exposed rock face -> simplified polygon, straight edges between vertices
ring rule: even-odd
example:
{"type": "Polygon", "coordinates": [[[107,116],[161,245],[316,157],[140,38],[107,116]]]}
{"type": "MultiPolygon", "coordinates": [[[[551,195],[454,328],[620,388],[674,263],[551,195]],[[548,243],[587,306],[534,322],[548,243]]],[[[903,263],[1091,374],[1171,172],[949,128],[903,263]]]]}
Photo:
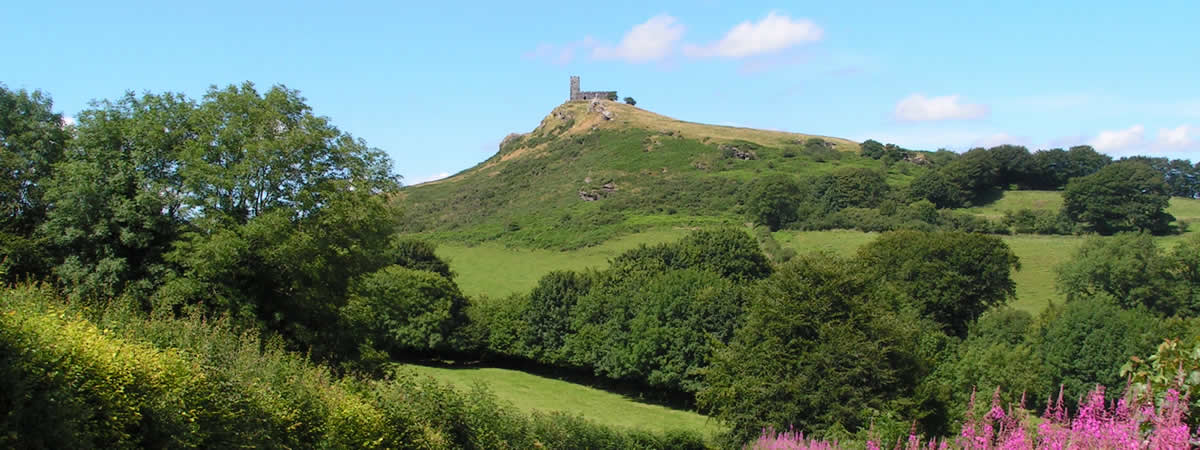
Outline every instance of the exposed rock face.
{"type": "Polygon", "coordinates": [[[903,160],[912,163],[916,165],[922,165],[922,166],[930,164],[929,160],[925,155],[917,153],[906,153],[903,160]]]}
{"type": "Polygon", "coordinates": [[[612,120],[614,114],[604,106],[604,101],[598,98],[592,98],[589,108],[589,112],[596,112],[600,114],[607,120],[612,120]]]}
{"type": "Polygon", "coordinates": [[[730,157],[745,160],[753,160],[757,159],[757,155],[752,150],[742,150],[735,146],[728,146],[724,145],[720,147],[720,149],[726,157],[730,157]]]}
{"type": "Polygon", "coordinates": [[[601,186],[599,189],[582,189],[577,192],[581,200],[586,201],[597,201],[618,190],[618,189],[614,182],[610,181],[601,186]]]}

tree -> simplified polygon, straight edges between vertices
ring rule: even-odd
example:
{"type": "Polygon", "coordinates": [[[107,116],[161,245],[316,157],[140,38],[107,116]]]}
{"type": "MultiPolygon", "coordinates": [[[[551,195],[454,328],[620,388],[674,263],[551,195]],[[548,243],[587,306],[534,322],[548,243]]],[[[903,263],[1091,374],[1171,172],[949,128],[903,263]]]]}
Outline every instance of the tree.
{"type": "Polygon", "coordinates": [[[353,341],[372,346],[376,350],[394,354],[449,349],[452,343],[451,337],[455,329],[465,323],[465,307],[468,302],[453,282],[437,274],[392,265],[358,278],[351,288],[349,300],[341,310],[341,317],[349,332],[360,338],[353,341]]]}
{"type": "Polygon", "coordinates": [[[704,377],[705,388],[696,397],[701,409],[728,424],[737,438],[748,440],[769,425],[781,430],[790,426],[818,434],[836,425],[852,431],[867,427],[871,410],[883,410],[906,403],[924,370],[915,352],[923,320],[892,308],[878,297],[874,285],[852,262],[826,255],[805,255],[785,263],[775,274],[756,285],[749,297],[744,325],[738,328],[730,344],[718,348],[704,377]]]}
{"type": "Polygon", "coordinates": [[[858,258],[864,265],[864,271],[874,278],[892,286],[913,306],[943,326],[951,335],[965,336],[970,323],[991,307],[1001,305],[1015,296],[1015,285],[1010,276],[1011,270],[1020,268],[1018,259],[1004,242],[996,237],[958,232],[897,231],[885,234],[859,249],[858,258]]]}
{"type": "Polygon", "coordinates": [[[783,174],[771,174],[754,182],[751,186],[745,203],[746,211],[750,220],[757,224],[762,224],[775,231],[790,223],[798,220],[796,206],[800,199],[801,189],[793,177],[783,174]]]}
{"type": "Polygon", "coordinates": [[[150,293],[165,268],[162,257],[179,233],[186,214],[179,156],[196,134],[190,118],[195,106],[180,94],[134,96],[131,92],[115,102],[103,101],[80,113],[76,138],[46,186],[46,200],[53,205],[39,231],[62,257],[54,272],[74,295],[84,297],[113,297],[133,286],[140,296],[150,293]]]}
{"type": "Polygon", "coordinates": [[[579,298],[587,294],[592,286],[592,279],[589,275],[568,271],[552,271],[540,279],[537,285],[528,295],[527,309],[524,315],[527,325],[524,335],[524,347],[530,352],[528,356],[536,360],[553,364],[562,362],[562,347],[570,331],[571,314],[579,298]]]}
{"type": "Polygon", "coordinates": [[[615,92],[611,92],[606,96],[607,100],[612,101],[617,101],[619,97],[618,96],[615,92]]]}
{"type": "Polygon", "coordinates": [[[864,168],[841,168],[829,174],[818,177],[812,183],[812,199],[820,203],[826,213],[831,213],[849,207],[874,208],[886,197],[890,189],[882,173],[878,171],[864,168]]]}
{"type": "Polygon", "coordinates": [[[52,111],[53,104],[50,96],[40,91],[11,91],[0,83],[0,280],[14,280],[30,276],[43,276],[49,274],[49,244],[45,239],[35,236],[35,231],[45,219],[47,204],[44,193],[55,164],[61,160],[72,136],[61,115],[52,111]]]}
{"type": "Polygon", "coordinates": [[[40,91],[10,91],[0,84],[0,231],[15,233],[28,236],[43,219],[46,207],[43,197],[44,183],[52,173],[53,165],[61,159],[71,137],[61,114],[52,111],[53,101],[48,95],[40,91]]]}
{"type": "Polygon", "coordinates": [[[631,106],[636,106],[637,103],[635,99],[631,97],[625,97],[624,100],[625,103],[631,106]]]}
{"type": "Polygon", "coordinates": [[[929,170],[916,177],[910,184],[908,188],[908,194],[911,200],[927,200],[939,208],[949,208],[961,206],[969,198],[969,193],[960,188],[951,178],[941,171],[935,170],[929,170]]]}
{"type": "Polygon", "coordinates": [[[883,144],[874,140],[868,139],[860,144],[860,153],[864,156],[873,159],[879,159],[885,155],[885,148],[883,144]]]}
{"type": "Polygon", "coordinates": [[[1073,179],[1068,183],[1063,195],[1064,202],[1063,210],[1071,220],[1086,224],[1090,230],[1106,235],[1122,231],[1146,231],[1157,234],[1169,232],[1169,224],[1174,218],[1165,211],[1169,201],[1169,189],[1162,176],[1148,165],[1137,162],[1124,162],[1105,166],[1094,174],[1073,179]]]}
{"type": "MultiPolygon", "coordinates": [[[[1061,384],[1065,389],[1067,398],[1076,398],[1099,384],[1106,386],[1123,386],[1128,380],[1120,375],[1120,367],[1132,356],[1149,354],[1164,337],[1162,323],[1146,311],[1124,309],[1105,298],[1085,298],[1072,301],[1043,313],[1041,321],[1045,325],[1039,329],[1033,339],[1034,349],[1043,361],[1044,385],[1037,393],[1042,398],[1057,391],[1061,384]]],[[[1118,389],[1112,389],[1108,398],[1113,399],[1122,392],[1118,389]]]]}
{"type": "Polygon", "coordinates": [[[1167,253],[1147,234],[1124,233],[1109,237],[1094,237],[1084,242],[1073,257],[1058,267],[1057,287],[1070,301],[1104,295],[1123,308],[1144,308],[1166,316],[1179,314],[1190,315],[1200,312],[1200,305],[1194,291],[1200,288],[1195,270],[1197,258],[1195,251],[1200,248],[1200,239],[1192,239],[1182,243],[1171,253],[1167,253]]]}

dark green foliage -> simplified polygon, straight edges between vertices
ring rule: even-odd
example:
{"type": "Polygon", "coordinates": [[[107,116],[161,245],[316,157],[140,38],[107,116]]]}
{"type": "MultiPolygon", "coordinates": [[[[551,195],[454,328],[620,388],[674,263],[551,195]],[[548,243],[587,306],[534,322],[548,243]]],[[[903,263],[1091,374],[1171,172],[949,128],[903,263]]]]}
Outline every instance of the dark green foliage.
{"type": "Polygon", "coordinates": [[[526,328],[521,335],[529,357],[539,361],[554,364],[563,363],[562,348],[566,338],[570,331],[571,314],[580,297],[586,295],[592,286],[592,276],[568,271],[554,271],[542,277],[535,288],[529,293],[526,305],[527,309],[523,316],[526,328]]]}
{"type": "MultiPolygon", "coordinates": [[[[1032,341],[1036,351],[1043,358],[1044,382],[1050,386],[1043,386],[1038,393],[1042,398],[1057,392],[1060,383],[1064,386],[1067,398],[1078,398],[1097,384],[1108,386],[1123,386],[1126,380],[1118,374],[1120,367],[1132,356],[1149,354],[1164,337],[1158,320],[1143,310],[1124,310],[1109,300],[1099,297],[1077,299],[1047,312],[1042,319],[1044,324],[1032,341]]],[[[1121,393],[1118,388],[1108,392],[1110,398],[1114,398],[1121,393]]]]}
{"type": "MultiPolygon", "coordinates": [[[[13,91],[0,84],[0,232],[29,237],[43,219],[46,211],[43,182],[51,176],[54,164],[60,161],[71,137],[61,114],[53,112],[53,103],[50,96],[40,91],[13,91]]],[[[9,253],[0,253],[0,260],[9,253]]]]}
{"type": "Polygon", "coordinates": [[[884,154],[884,145],[880,142],[869,139],[860,144],[860,152],[863,156],[874,159],[880,159],[884,154]]]}
{"type": "Polygon", "coordinates": [[[610,271],[621,273],[648,271],[652,272],[693,268],[711,271],[725,278],[742,281],[760,279],[769,275],[772,269],[768,260],[752,237],[743,229],[728,226],[711,229],[694,231],[676,243],[661,244],[653,246],[642,246],[624,253],[610,262],[610,271]]]}
{"type": "Polygon", "coordinates": [[[652,387],[674,391],[695,392],[703,385],[700,376],[701,370],[708,365],[711,343],[729,341],[741,316],[742,300],[740,291],[732,282],[713,273],[694,269],[684,269],[655,273],[620,274],[610,271],[587,296],[581,298],[572,313],[571,322],[572,333],[566,339],[566,350],[575,365],[592,367],[597,374],[616,379],[642,380],[652,387]]]}
{"type": "Polygon", "coordinates": [[[707,387],[697,395],[701,408],[732,426],[734,434],[743,441],[757,435],[764,426],[786,429],[791,426],[817,434],[836,425],[852,431],[866,427],[870,410],[883,410],[902,405],[922,371],[915,350],[920,320],[877,300],[872,282],[850,261],[822,255],[805,255],[792,260],[755,288],[749,299],[745,322],[731,342],[716,353],[704,379],[707,387]]]}
{"type": "Polygon", "coordinates": [[[1006,227],[1011,227],[1014,233],[1021,233],[1053,235],[1064,235],[1073,234],[1078,227],[1067,215],[1060,211],[1025,209],[1014,211],[1006,211],[1002,224],[1006,227]]]}
{"type": "Polygon", "coordinates": [[[941,171],[930,170],[916,177],[908,187],[909,197],[914,200],[927,200],[940,208],[948,208],[962,206],[970,195],[962,189],[948,176],[941,171]]]}
{"type": "MultiPolygon", "coordinates": [[[[935,389],[944,397],[942,401],[952,409],[950,416],[957,419],[968,401],[970,394],[974,391],[983,397],[999,388],[1004,401],[1011,404],[1019,404],[1023,395],[1033,395],[1035,401],[1045,393],[1046,382],[1040,355],[1031,343],[1030,338],[1036,331],[1034,318],[1028,313],[1007,308],[1000,308],[987,311],[970,327],[967,338],[958,345],[952,358],[938,366],[935,374],[925,381],[925,387],[935,389]]],[[[1038,407],[1035,403],[1028,407],[1038,407]]]]}
{"type": "Polygon", "coordinates": [[[753,223],[767,226],[772,231],[778,230],[784,226],[797,220],[797,204],[801,199],[801,188],[793,177],[782,174],[772,174],[754,182],[745,201],[747,216],[753,223]]]}
{"type": "Polygon", "coordinates": [[[813,180],[809,186],[811,198],[821,204],[826,212],[834,212],[849,207],[872,208],[877,207],[881,201],[885,199],[891,190],[882,173],[874,170],[858,168],[847,168],[837,170],[829,174],[820,176],[813,180]]]}
{"type": "Polygon", "coordinates": [[[627,104],[631,106],[636,106],[637,103],[635,99],[631,97],[625,97],[623,101],[627,104]]]}
{"type": "Polygon", "coordinates": [[[1158,234],[1169,232],[1169,224],[1174,218],[1165,212],[1169,199],[1169,188],[1162,176],[1148,165],[1137,162],[1123,162],[1106,166],[1094,174],[1073,179],[1067,185],[1063,195],[1063,212],[1074,221],[1085,223],[1089,229],[1101,234],[1110,234],[1122,231],[1146,231],[1158,234]]]}
{"type": "Polygon", "coordinates": [[[394,259],[393,264],[412,269],[432,272],[449,279],[454,277],[447,262],[438,257],[435,253],[435,246],[429,242],[408,238],[394,239],[390,246],[391,255],[394,259]]]}
{"type": "Polygon", "coordinates": [[[1133,161],[1146,164],[1161,174],[1168,187],[1169,195],[1189,198],[1200,197],[1200,169],[1188,160],[1173,160],[1163,157],[1134,156],[1132,157],[1122,158],[1121,162],[1133,161]]]}
{"type": "Polygon", "coordinates": [[[435,273],[392,265],[362,277],[351,286],[349,300],[340,312],[342,320],[353,337],[352,342],[358,342],[362,345],[372,345],[374,349],[396,355],[433,350],[447,350],[452,348],[451,337],[456,329],[465,323],[466,300],[453,282],[435,273]]]}
{"type": "Polygon", "coordinates": [[[1004,303],[1015,295],[1015,285],[1010,276],[1010,271],[1019,267],[1018,259],[1003,241],[995,237],[957,232],[941,232],[900,231],[885,234],[860,249],[859,256],[870,276],[894,286],[907,302],[945,327],[948,332],[965,337],[968,325],[987,309],[1004,303]]]}
{"type": "Polygon", "coordinates": [[[1194,315],[1200,312],[1200,295],[1200,279],[1196,275],[1196,255],[1199,239],[1190,239],[1178,245],[1172,253],[1165,252],[1148,234],[1125,233],[1106,238],[1096,237],[1084,242],[1075,255],[1058,269],[1058,288],[1069,300],[1103,295],[1125,308],[1144,308],[1163,315],[1194,315]]]}

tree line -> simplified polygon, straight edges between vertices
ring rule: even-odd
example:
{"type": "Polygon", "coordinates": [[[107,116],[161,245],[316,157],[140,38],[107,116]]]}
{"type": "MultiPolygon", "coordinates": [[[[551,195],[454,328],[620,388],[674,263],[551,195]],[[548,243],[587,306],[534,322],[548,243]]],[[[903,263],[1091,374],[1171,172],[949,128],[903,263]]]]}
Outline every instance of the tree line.
{"type": "MultiPolygon", "coordinates": [[[[973,149],[961,155],[942,151],[924,160],[932,167],[924,169],[904,187],[892,187],[881,172],[863,168],[843,168],[824,175],[799,179],[788,174],[775,174],[760,178],[742,190],[742,208],[748,219],[772,229],[789,228],[810,230],[843,228],[867,231],[885,231],[901,229],[950,230],[1006,234],[1012,232],[1050,234],[1100,233],[1105,235],[1125,231],[1145,231],[1160,235],[1177,231],[1173,217],[1165,211],[1171,196],[1194,198],[1200,195],[1200,169],[1186,160],[1143,157],[1123,158],[1117,162],[1087,146],[1029,152],[1025,147],[1007,145],[973,149]],[[1063,190],[1064,207],[1059,211],[1023,210],[1009,212],[1002,220],[989,220],[953,210],[986,202],[1005,189],[1063,190]]],[[[889,163],[911,158],[914,152],[869,140],[861,144],[862,155],[889,163]]]]}

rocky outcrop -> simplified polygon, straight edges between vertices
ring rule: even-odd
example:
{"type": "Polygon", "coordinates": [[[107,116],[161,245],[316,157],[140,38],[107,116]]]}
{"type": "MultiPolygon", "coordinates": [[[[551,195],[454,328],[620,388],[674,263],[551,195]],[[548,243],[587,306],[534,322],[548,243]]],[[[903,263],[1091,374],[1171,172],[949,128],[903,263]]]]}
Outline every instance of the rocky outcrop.
{"type": "Polygon", "coordinates": [[[735,158],[743,160],[757,160],[757,155],[751,150],[743,150],[735,146],[721,145],[720,149],[726,158],[735,158]]]}

